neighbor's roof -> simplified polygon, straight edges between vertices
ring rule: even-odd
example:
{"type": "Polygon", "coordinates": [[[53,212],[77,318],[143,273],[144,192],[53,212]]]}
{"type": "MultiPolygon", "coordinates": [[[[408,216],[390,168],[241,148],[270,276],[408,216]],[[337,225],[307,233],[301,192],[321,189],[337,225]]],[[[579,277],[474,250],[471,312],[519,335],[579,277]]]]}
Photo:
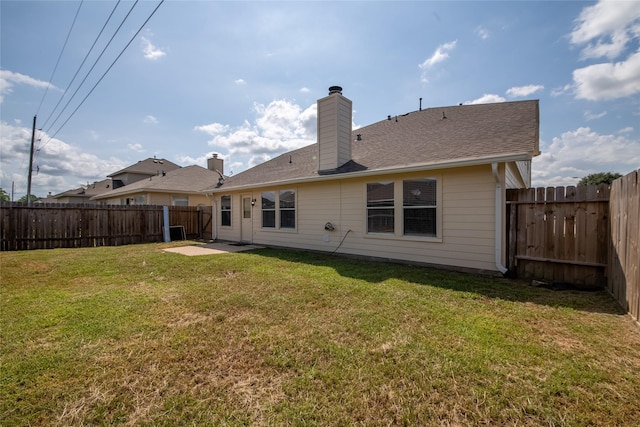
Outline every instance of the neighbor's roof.
{"type": "Polygon", "coordinates": [[[112,179],[107,179],[99,181],[74,189],[68,190],[58,194],[47,197],[51,199],[56,199],[64,197],[72,197],[83,196],[88,198],[102,193],[109,190],[111,185],[112,179]]]}
{"type": "Polygon", "coordinates": [[[352,131],[352,160],[328,176],[318,173],[318,143],[313,144],[287,153],[226,179],[221,188],[214,185],[204,190],[210,192],[226,191],[236,188],[301,181],[336,178],[387,171],[452,167],[468,164],[490,163],[500,159],[527,160],[539,154],[539,111],[538,100],[430,108],[393,117],[352,131]],[[359,133],[362,140],[356,140],[359,133]]]}
{"type": "Polygon", "coordinates": [[[106,176],[113,177],[121,174],[128,173],[140,174],[152,176],[162,172],[168,172],[182,167],[166,159],[148,158],[128,167],[106,176]]]}
{"type": "Polygon", "coordinates": [[[165,176],[159,175],[155,176],[135,182],[131,184],[106,192],[92,198],[95,199],[106,199],[120,196],[128,194],[135,194],[151,192],[190,193],[197,193],[202,189],[210,186],[214,183],[218,183],[219,175],[217,172],[195,165],[177,169],[167,172],[165,176]]]}

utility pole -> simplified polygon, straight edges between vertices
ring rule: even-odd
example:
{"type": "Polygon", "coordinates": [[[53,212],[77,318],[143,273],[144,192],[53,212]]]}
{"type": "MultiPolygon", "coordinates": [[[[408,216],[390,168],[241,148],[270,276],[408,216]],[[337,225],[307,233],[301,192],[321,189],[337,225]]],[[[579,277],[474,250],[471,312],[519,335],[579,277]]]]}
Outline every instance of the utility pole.
{"type": "Polygon", "coordinates": [[[34,147],[35,138],[36,122],[36,115],[33,119],[33,124],[31,142],[30,150],[29,169],[28,174],[27,197],[27,205],[30,206],[31,204],[31,196],[32,174],[33,167],[34,147]]]}

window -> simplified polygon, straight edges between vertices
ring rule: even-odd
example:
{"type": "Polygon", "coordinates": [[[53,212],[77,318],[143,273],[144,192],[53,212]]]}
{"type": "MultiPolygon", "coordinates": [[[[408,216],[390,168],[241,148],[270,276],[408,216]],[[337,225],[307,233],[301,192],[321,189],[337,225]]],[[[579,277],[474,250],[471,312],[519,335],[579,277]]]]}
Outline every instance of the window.
{"type": "Polygon", "coordinates": [[[243,219],[250,219],[251,217],[252,200],[248,197],[243,197],[242,201],[243,205],[243,219]]]}
{"type": "Polygon", "coordinates": [[[146,203],[146,199],[145,195],[139,195],[131,198],[121,199],[121,204],[130,205],[137,205],[144,204],[146,203]]]}
{"type": "Polygon", "coordinates": [[[403,213],[404,235],[423,236],[436,236],[436,179],[416,179],[403,181],[403,213]]]}
{"type": "Polygon", "coordinates": [[[380,182],[378,183],[371,183],[367,184],[367,232],[372,233],[394,233],[394,182],[380,182]]]}
{"type": "Polygon", "coordinates": [[[295,190],[281,190],[279,193],[280,222],[280,228],[295,228],[295,190]]]}
{"type": "Polygon", "coordinates": [[[231,226],[231,196],[222,196],[220,205],[221,207],[221,226],[231,226]]]}
{"type": "Polygon", "coordinates": [[[188,206],[188,196],[172,196],[172,202],[173,206],[188,206]]]}
{"type": "Polygon", "coordinates": [[[261,196],[262,218],[262,227],[267,228],[275,228],[276,222],[276,214],[275,191],[269,191],[267,192],[262,192],[261,196]]]}

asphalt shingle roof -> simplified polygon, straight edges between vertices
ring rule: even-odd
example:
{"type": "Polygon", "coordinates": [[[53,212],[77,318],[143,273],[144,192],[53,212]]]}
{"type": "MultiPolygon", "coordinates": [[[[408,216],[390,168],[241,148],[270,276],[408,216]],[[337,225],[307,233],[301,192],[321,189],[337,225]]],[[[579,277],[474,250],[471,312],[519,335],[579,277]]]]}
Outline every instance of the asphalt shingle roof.
{"type": "Polygon", "coordinates": [[[107,177],[113,177],[124,173],[145,174],[151,176],[155,175],[159,172],[165,171],[166,172],[182,167],[166,159],[148,158],[109,175],[107,177]]]}
{"type": "MultiPolygon", "coordinates": [[[[407,167],[452,163],[469,159],[492,158],[514,155],[524,155],[529,158],[539,154],[539,106],[537,100],[430,108],[392,117],[352,131],[352,161],[335,171],[336,175],[347,172],[386,170],[407,167]],[[362,137],[357,140],[358,133],[362,137]]],[[[226,179],[224,185],[218,188],[214,185],[206,189],[223,191],[239,187],[319,177],[318,168],[318,144],[315,143],[287,153],[226,179]]]]}
{"type": "Polygon", "coordinates": [[[94,197],[96,199],[104,199],[126,194],[146,192],[194,193],[206,187],[208,187],[218,182],[219,176],[217,172],[195,165],[172,170],[163,175],[154,176],[149,179],[144,179],[94,197]]]}

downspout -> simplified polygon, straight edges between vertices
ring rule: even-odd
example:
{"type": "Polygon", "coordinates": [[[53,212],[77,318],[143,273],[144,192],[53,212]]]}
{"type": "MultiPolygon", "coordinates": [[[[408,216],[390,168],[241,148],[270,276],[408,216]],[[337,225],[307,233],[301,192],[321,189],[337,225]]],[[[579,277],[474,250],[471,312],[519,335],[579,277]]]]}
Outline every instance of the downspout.
{"type": "Polygon", "coordinates": [[[211,200],[212,214],[212,219],[213,223],[212,228],[212,240],[217,240],[217,236],[218,232],[217,227],[217,212],[216,208],[217,206],[215,196],[215,194],[211,193],[205,193],[206,197],[211,200]]]}
{"type": "Polygon", "coordinates": [[[491,165],[494,178],[496,182],[495,195],[495,264],[497,269],[504,275],[508,270],[502,263],[503,217],[503,206],[504,202],[502,196],[502,184],[499,173],[498,164],[494,162],[491,165]]]}
{"type": "Polygon", "coordinates": [[[213,229],[213,233],[212,240],[217,241],[218,236],[217,207],[217,202],[215,196],[216,195],[213,195],[212,200],[212,213],[213,229]]]}

